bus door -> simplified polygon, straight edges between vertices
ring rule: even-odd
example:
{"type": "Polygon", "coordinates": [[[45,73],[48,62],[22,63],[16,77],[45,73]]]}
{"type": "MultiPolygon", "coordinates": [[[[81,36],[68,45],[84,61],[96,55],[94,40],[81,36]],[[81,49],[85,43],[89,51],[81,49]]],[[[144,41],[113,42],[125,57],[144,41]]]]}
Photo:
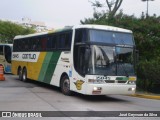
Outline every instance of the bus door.
{"type": "Polygon", "coordinates": [[[85,75],[88,71],[89,59],[90,55],[90,51],[89,47],[84,45],[85,46],[77,46],[75,47],[74,60],[74,64],[75,68],[79,74],[83,75],[81,76],[85,76],[85,75]]]}

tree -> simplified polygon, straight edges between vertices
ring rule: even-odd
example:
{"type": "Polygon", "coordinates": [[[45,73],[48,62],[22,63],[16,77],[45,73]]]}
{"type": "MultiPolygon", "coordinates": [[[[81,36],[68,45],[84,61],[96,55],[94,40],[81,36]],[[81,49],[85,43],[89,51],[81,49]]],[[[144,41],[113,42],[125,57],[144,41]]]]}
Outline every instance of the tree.
{"type": "Polygon", "coordinates": [[[0,19],[0,43],[4,43],[8,42],[6,43],[11,43],[13,42],[13,38],[17,35],[23,35],[28,34],[35,33],[35,30],[34,30],[30,28],[26,28],[20,25],[7,21],[1,21],[0,19]]]}
{"type": "Polygon", "coordinates": [[[109,10],[108,14],[109,12],[108,18],[113,18],[116,14],[116,13],[121,5],[123,1],[124,0],[105,0],[107,6],[103,5],[103,4],[96,0],[97,1],[93,2],[89,1],[93,4],[91,5],[94,6],[98,8],[107,7],[109,10]]]}
{"type": "Polygon", "coordinates": [[[111,2],[108,1],[110,0],[106,0],[107,5],[109,9],[109,17],[112,17],[110,18],[114,17],[117,11],[121,5],[123,0],[111,0],[111,2]]]}
{"type": "Polygon", "coordinates": [[[93,13],[96,14],[92,17],[94,18],[85,19],[83,22],[83,24],[100,24],[114,26],[132,30],[133,32],[137,50],[139,50],[139,61],[137,66],[135,67],[137,68],[136,71],[138,78],[137,83],[137,87],[144,89],[151,92],[160,93],[160,76],[159,78],[160,72],[160,46],[159,48],[160,44],[160,16],[157,16],[156,14],[152,16],[148,16],[146,19],[143,12],[140,18],[138,18],[133,15],[129,16],[130,15],[123,14],[123,11],[121,11],[117,14],[116,14],[112,20],[108,20],[110,19],[106,17],[103,17],[104,14],[102,13],[93,13]]]}

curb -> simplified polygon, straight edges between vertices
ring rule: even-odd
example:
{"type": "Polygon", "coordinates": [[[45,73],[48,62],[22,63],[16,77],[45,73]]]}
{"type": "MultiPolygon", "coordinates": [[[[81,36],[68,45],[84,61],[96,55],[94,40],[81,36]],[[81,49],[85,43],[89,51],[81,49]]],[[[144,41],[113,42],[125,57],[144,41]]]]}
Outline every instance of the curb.
{"type": "Polygon", "coordinates": [[[135,95],[131,95],[129,96],[142,98],[153,99],[160,100],[160,96],[153,95],[141,94],[133,94],[135,95]]]}

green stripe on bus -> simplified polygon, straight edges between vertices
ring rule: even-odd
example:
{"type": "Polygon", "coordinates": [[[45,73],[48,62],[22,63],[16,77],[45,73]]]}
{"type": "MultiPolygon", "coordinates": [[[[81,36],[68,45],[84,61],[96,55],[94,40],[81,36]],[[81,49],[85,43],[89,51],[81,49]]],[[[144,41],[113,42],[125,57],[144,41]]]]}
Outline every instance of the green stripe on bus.
{"type": "Polygon", "coordinates": [[[41,69],[42,73],[40,71],[39,81],[42,81],[46,83],[50,84],[51,80],[52,77],[55,70],[55,68],[57,64],[59,57],[61,53],[62,52],[48,52],[46,56],[46,58],[41,69]]]}
{"type": "Polygon", "coordinates": [[[50,60],[53,53],[51,52],[47,52],[47,53],[43,62],[42,65],[39,76],[38,81],[39,81],[43,82],[46,74],[47,69],[49,65],[50,60]]]}
{"type": "Polygon", "coordinates": [[[48,68],[46,74],[44,83],[45,82],[46,83],[50,83],[53,75],[56,67],[57,65],[58,60],[60,56],[61,52],[53,52],[52,57],[51,55],[51,60],[50,60],[48,68]]]}

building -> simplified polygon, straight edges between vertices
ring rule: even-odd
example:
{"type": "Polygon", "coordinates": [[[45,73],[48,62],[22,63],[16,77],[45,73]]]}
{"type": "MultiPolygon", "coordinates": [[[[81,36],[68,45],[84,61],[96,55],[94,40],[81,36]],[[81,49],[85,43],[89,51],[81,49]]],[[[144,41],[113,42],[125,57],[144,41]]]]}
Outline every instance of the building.
{"type": "Polygon", "coordinates": [[[37,33],[38,32],[42,32],[49,31],[55,30],[54,29],[45,25],[45,22],[37,21],[33,21],[29,18],[25,17],[20,20],[22,21],[10,20],[5,20],[3,21],[8,21],[21,25],[25,27],[29,27],[35,29],[37,33]]]}
{"type": "Polygon", "coordinates": [[[31,19],[24,17],[26,18],[22,18],[22,19],[19,23],[24,26],[26,27],[30,27],[33,28],[38,32],[43,32],[53,30],[53,28],[50,28],[46,26],[44,22],[38,21],[32,21],[31,19]]]}

